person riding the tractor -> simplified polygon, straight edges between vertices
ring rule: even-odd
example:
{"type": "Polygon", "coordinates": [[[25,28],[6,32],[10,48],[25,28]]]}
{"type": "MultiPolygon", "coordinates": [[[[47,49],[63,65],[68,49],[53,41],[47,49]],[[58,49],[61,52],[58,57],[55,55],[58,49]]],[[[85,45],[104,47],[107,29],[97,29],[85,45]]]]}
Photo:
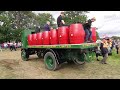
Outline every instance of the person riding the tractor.
{"type": "Polygon", "coordinates": [[[50,26],[50,22],[48,20],[44,26],[44,30],[46,31],[50,31],[51,30],[50,26]]]}
{"type": "Polygon", "coordinates": [[[65,23],[63,19],[65,13],[63,12],[62,11],[60,15],[59,15],[57,19],[57,23],[58,27],[64,26],[65,24],[65,23]]]}

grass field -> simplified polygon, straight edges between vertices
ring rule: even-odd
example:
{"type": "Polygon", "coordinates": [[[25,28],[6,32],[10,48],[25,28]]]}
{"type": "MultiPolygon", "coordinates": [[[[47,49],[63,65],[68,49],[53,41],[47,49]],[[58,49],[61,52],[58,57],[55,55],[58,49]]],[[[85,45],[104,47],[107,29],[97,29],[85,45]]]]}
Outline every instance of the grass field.
{"type": "MultiPolygon", "coordinates": [[[[79,65],[79,66],[74,64],[70,64],[64,63],[60,69],[56,71],[50,71],[45,68],[44,64],[43,59],[38,59],[36,55],[34,55],[30,56],[30,60],[28,61],[22,61],[20,56],[21,52],[20,50],[14,51],[4,50],[6,51],[0,52],[0,79],[120,79],[120,54],[117,55],[115,51],[113,51],[113,55],[108,57],[107,63],[109,64],[102,64],[98,61],[94,60],[91,62],[87,63],[87,62],[83,65],[79,65]]],[[[103,57],[99,57],[100,61],[102,58],[103,57]]]]}

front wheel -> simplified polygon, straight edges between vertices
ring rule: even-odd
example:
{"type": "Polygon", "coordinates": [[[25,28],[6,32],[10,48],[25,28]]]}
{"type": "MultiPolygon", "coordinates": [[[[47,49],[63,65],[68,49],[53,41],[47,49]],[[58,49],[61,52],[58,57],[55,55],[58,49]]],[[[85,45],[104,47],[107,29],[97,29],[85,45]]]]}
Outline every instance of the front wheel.
{"type": "Polygon", "coordinates": [[[28,61],[29,55],[25,50],[22,50],[21,52],[21,56],[22,60],[27,61],[28,61]]]}
{"type": "Polygon", "coordinates": [[[54,71],[58,69],[57,57],[51,52],[47,52],[44,57],[44,62],[47,69],[50,70],[54,71]]]}

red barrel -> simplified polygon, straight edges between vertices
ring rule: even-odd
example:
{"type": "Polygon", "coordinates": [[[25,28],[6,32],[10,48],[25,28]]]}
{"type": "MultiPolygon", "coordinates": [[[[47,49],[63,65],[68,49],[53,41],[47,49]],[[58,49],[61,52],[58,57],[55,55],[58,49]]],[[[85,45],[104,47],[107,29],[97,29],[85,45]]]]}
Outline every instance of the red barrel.
{"type": "Polygon", "coordinates": [[[28,42],[28,45],[32,45],[32,34],[29,34],[27,38],[28,42]]]}
{"type": "Polygon", "coordinates": [[[51,45],[58,44],[58,30],[53,29],[53,30],[50,31],[50,43],[51,45]]]}
{"type": "Polygon", "coordinates": [[[92,33],[92,38],[93,42],[96,42],[97,38],[96,31],[96,27],[91,27],[92,33]]]}
{"type": "Polygon", "coordinates": [[[38,33],[37,34],[37,45],[42,45],[42,32],[38,33]]]}
{"type": "Polygon", "coordinates": [[[33,45],[37,45],[37,34],[32,34],[32,43],[33,45]]]}
{"type": "Polygon", "coordinates": [[[63,27],[59,27],[58,30],[58,38],[59,44],[68,44],[69,42],[69,28],[66,26],[61,26],[63,27]]]}
{"type": "Polygon", "coordinates": [[[43,39],[43,45],[49,45],[50,43],[50,32],[48,31],[44,31],[42,35],[43,39]]]}
{"type": "Polygon", "coordinates": [[[70,44],[77,44],[84,43],[85,32],[84,31],[82,24],[71,24],[70,27],[69,32],[70,44]]]}

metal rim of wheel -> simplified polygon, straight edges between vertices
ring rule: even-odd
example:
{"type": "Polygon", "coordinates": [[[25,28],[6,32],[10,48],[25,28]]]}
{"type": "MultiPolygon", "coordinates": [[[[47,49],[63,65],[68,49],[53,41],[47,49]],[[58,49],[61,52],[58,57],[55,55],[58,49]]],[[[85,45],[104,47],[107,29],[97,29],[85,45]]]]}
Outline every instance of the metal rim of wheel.
{"type": "Polygon", "coordinates": [[[28,60],[25,50],[22,50],[21,54],[22,60],[27,61],[28,60]]]}
{"type": "Polygon", "coordinates": [[[48,70],[53,70],[54,71],[58,69],[58,65],[57,60],[52,52],[47,52],[44,57],[44,59],[45,65],[48,70]]]}
{"type": "Polygon", "coordinates": [[[53,60],[49,55],[46,59],[46,64],[47,64],[49,68],[53,68],[54,64],[53,60]]]}

